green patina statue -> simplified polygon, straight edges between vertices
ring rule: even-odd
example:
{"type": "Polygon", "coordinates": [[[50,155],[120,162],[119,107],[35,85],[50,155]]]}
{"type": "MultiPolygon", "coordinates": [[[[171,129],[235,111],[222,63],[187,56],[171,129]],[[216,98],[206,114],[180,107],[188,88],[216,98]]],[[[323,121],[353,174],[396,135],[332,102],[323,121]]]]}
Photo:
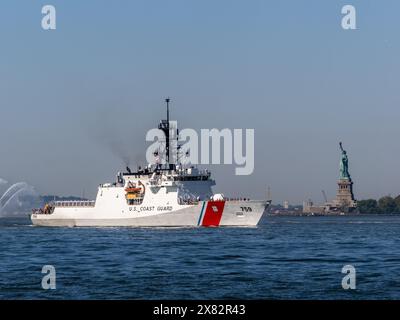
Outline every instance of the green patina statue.
{"type": "Polygon", "coordinates": [[[351,178],[348,169],[348,157],[346,151],[343,149],[341,141],[339,144],[342,152],[342,155],[340,163],[340,179],[346,179],[350,180],[351,178]]]}

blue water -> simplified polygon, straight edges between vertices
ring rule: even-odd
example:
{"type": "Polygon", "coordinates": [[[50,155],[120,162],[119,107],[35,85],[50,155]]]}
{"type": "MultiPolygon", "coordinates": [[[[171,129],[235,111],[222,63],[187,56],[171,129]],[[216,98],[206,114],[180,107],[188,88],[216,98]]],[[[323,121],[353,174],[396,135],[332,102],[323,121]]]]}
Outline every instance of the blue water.
{"type": "Polygon", "coordinates": [[[170,229],[166,228],[54,228],[34,227],[25,219],[0,219],[0,298],[5,299],[226,299],[394,299],[400,299],[400,216],[276,217],[266,216],[257,228],[170,229]],[[356,268],[356,290],[343,290],[341,285],[342,277],[341,268],[349,263],[356,268]],[[53,265],[56,269],[56,290],[42,290],[42,265],[53,265]]]}

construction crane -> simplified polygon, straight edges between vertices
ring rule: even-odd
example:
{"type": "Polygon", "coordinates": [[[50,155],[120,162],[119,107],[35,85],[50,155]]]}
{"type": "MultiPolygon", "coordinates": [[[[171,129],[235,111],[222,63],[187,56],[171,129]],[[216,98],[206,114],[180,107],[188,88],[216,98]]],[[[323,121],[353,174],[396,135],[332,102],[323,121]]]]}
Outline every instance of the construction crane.
{"type": "Polygon", "coordinates": [[[267,195],[267,200],[271,200],[271,190],[270,186],[268,186],[267,195]]]}
{"type": "Polygon", "coordinates": [[[322,190],[322,193],[326,204],[328,201],[327,196],[324,190],[322,190]]]}

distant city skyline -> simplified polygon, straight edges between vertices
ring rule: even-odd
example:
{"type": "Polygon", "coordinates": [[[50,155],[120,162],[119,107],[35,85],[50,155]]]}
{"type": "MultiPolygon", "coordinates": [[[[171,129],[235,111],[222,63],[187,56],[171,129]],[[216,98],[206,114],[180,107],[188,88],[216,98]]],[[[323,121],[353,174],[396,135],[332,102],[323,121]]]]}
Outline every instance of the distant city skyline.
{"type": "Polygon", "coordinates": [[[348,153],[350,174],[353,180],[356,199],[377,198],[389,194],[400,195],[399,138],[400,97],[398,87],[400,75],[399,2],[394,1],[260,1],[117,1],[15,1],[8,0],[0,2],[0,36],[2,40],[0,55],[1,118],[0,135],[0,188],[24,180],[40,194],[72,195],[94,197],[99,183],[114,180],[116,172],[123,170],[128,162],[132,167],[145,164],[146,132],[156,126],[165,113],[164,97],[171,96],[171,118],[178,121],[181,128],[206,129],[255,129],[255,172],[249,176],[235,176],[235,165],[209,166],[217,182],[214,192],[236,197],[265,198],[270,185],[273,203],[299,204],[308,199],[321,204],[324,200],[320,190],[325,190],[329,199],[335,198],[339,174],[340,140],[348,153]],[[41,7],[47,3],[57,9],[57,29],[44,31],[41,26],[41,7]],[[357,9],[357,30],[343,30],[341,9],[348,3],[357,9]]]}

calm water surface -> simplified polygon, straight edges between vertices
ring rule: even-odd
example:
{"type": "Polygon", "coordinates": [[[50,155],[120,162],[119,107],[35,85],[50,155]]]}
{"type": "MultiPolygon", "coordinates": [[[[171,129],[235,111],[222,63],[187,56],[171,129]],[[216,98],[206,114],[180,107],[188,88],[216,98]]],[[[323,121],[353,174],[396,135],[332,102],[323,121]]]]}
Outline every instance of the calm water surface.
{"type": "Polygon", "coordinates": [[[31,226],[29,219],[0,218],[0,299],[228,299],[232,298],[249,299],[400,299],[400,216],[276,217],[265,216],[258,228],[217,228],[185,229],[163,228],[48,228],[31,226]],[[54,265],[57,273],[56,290],[46,290],[41,289],[42,265],[54,265]],[[342,290],[342,267],[348,264],[354,265],[357,272],[357,290],[342,290]]]}

